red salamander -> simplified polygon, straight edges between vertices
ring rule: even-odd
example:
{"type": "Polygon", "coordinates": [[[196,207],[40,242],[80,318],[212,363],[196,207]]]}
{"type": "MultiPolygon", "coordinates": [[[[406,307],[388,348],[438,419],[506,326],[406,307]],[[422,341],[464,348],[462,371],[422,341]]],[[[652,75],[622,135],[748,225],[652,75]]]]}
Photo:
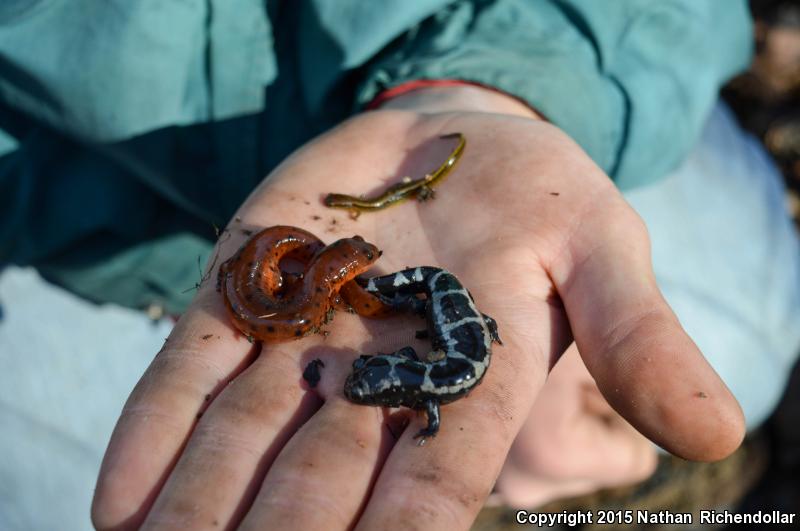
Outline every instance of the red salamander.
{"type": "Polygon", "coordinates": [[[298,338],[317,331],[331,317],[333,308],[339,299],[339,292],[344,286],[342,297],[356,313],[368,316],[377,316],[389,311],[379,299],[354,282],[355,277],[368,269],[382,254],[376,247],[357,236],[338,240],[327,246],[316,236],[302,229],[289,226],[274,226],[256,233],[229,259],[219,267],[218,286],[235,327],[251,340],[270,342],[298,338]],[[279,266],[283,259],[290,259],[306,265],[301,275],[284,275],[279,266]]]}

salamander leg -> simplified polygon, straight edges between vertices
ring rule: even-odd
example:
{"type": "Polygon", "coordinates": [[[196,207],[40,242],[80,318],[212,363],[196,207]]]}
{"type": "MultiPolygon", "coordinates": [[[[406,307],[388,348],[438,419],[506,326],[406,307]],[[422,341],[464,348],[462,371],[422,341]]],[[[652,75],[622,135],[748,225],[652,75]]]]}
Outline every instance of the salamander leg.
{"type": "Polygon", "coordinates": [[[421,446],[425,443],[425,438],[429,437],[433,437],[438,433],[440,425],[440,409],[438,401],[434,400],[429,400],[424,403],[424,408],[427,414],[428,425],[417,433],[413,438],[421,438],[419,445],[421,446]]]}
{"type": "Polygon", "coordinates": [[[503,343],[499,336],[497,322],[491,317],[485,314],[481,314],[487,326],[491,337],[493,341],[501,345],[504,344],[503,343]]]}
{"type": "Polygon", "coordinates": [[[416,195],[416,199],[421,202],[424,202],[430,199],[435,199],[435,191],[430,187],[426,185],[421,185],[417,190],[416,195]]]}

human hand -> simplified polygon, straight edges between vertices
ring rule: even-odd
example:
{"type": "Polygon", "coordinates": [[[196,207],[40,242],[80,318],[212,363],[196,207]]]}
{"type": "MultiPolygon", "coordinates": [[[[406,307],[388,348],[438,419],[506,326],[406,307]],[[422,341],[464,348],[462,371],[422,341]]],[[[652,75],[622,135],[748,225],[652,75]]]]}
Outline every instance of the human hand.
{"type": "Polygon", "coordinates": [[[538,395],[528,418],[514,441],[489,503],[521,508],[537,507],[556,499],[583,495],[602,489],[636,483],[650,476],[657,465],[657,453],[654,445],[639,433],[608,405],[584,365],[574,343],[556,363],[538,395]]]}
{"type": "MultiPolygon", "coordinates": [[[[380,409],[350,404],[340,392],[352,360],[359,354],[386,351],[408,344],[419,323],[409,317],[370,322],[345,314],[336,315],[328,337],[314,336],[295,342],[254,346],[234,331],[213,282],[206,282],[131,395],[118,422],[103,463],[93,505],[93,520],[100,529],[144,527],[254,527],[328,529],[467,528],[489,493],[513,441],[525,421],[547,373],[574,337],[585,363],[609,403],[639,431],[671,452],[693,459],[719,459],[736,449],[744,432],[739,406],[685,333],[659,293],[652,273],[646,229],[606,176],[559,129],[533,119],[483,112],[423,113],[412,111],[382,111],[362,114],[305,146],[282,164],[247,200],[221,240],[209,274],[247,238],[243,230],[280,224],[298,225],[328,240],[359,234],[385,251],[378,265],[384,273],[415,265],[437,265],[453,271],[471,291],[480,310],[496,318],[505,346],[496,348],[488,375],[469,397],[443,407],[441,433],[420,449],[411,438],[426,422],[415,416],[396,441],[387,426],[401,422],[380,409]],[[405,175],[419,176],[437,166],[452,147],[437,137],[451,132],[463,132],[469,144],[458,166],[436,190],[436,200],[425,203],[410,202],[354,220],[320,205],[324,191],[359,193],[379,189],[405,175]],[[300,376],[307,360],[318,357],[326,363],[318,392],[308,391],[300,376]]],[[[491,103],[477,109],[492,111],[491,103]]]]}

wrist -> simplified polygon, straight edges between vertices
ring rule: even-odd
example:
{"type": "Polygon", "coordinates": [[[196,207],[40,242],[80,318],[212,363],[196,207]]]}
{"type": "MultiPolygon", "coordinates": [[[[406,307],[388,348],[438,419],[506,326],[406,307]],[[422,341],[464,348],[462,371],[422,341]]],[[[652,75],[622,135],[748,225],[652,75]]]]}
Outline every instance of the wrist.
{"type": "Polygon", "coordinates": [[[544,117],[520,99],[492,88],[469,83],[455,84],[433,84],[429,86],[421,86],[402,91],[395,95],[389,92],[375,100],[375,109],[405,110],[426,113],[462,112],[479,112],[499,114],[529,118],[544,121],[544,117]]]}

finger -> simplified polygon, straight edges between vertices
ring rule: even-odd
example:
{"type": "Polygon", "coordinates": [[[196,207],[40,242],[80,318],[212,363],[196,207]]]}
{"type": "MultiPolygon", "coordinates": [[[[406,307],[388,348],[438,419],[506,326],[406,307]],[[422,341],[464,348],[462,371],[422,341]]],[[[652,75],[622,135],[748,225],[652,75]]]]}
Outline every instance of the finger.
{"type": "MultiPolygon", "coordinates": [[[[532,403],[534,394],[542,384],[547,362],[543,354],[536,355],[520,348],[519,338],[510,330],[506,330],[503,347],[494,348],[492,364],[483,381],[469,396],[442,407],[441,428],[436,437],[419,446],[413,437],[426,423],[425,415],[417,415],[407,428],[387,459],[357,529],[468,529],[492,488],[514,436],[532,403]]],[[[506,322],[502,311],[495,312],[500,323],[506,322]]],[[[547,340],[541,342],[547,349],[547,340]]],[[[536,348],[525,342],[526,347],[536,348]]],[[[489,305],[486,311],[494,311],[489,305]]]]}
{"type": "Polygon", "coordinates": [[[163,348],[156,356],[126,402],[113,433],[100,470],[92,508],[92,520],[98,529],[135,528],[140,524],[175,462],[196,421],[197,416],[234,375],[247,365],[252,346],[228,325],[224,308],[212,289],[199,295],[191,310],[180,319],[163,348]]]}
{"type": "Polygon", "coordinates": [[[337,317],[337,332],[327,339],[321,336],[308,337],[301,342],[289,342],[266,346],[252,365],[234,379],[213,401],[198,423],[144,523],[147,528],[173,527],[177,525],[194,529],[228,527],[237,525],[249,508],[267,471],[276,457],[301,425],[312,416],[321,403],[317,395],[330,396],[349,368],[346,360],[353,357],[353,350],[344,346],[348,339],[364,333],[363,324],[356,317],[345,314],[337,317]],[[308,392],[308,386],[302,379],[303,371],[309,360],[320,357],[324,364],[321,382],[314,392],[308,392]]]}
{"type": "Polygon", "coordinates": [[[172,527],[177,524],[194,529],[226,527],[240,518],[255,493],[263,475],[281,448],[294,432],[320,405],[315,393],[307,393],[299,383],[302,372],[294,350],[281,346],[265,350],[256,362],[234,380],[214,401],[202,417],[145,522],[147,528],[172,527]]]}
{"type": "Polygon", "coordinates": [[[240,529],[264,529],[266,524],[275,529],[317,529],[342,530],[351,528],[368,494],[381,463],[394,441],[384,425],[381,409],[350,404],[339,397],[327,402],[294,436],[271,467],[251,508],[241,525],[240,529]]]}
{"type": "Polygon", "coordinates": [[[606,198],[595,202],[604,206],[585,213],[583,219],[591,219],[576,228],[559,257],[550,267],[551,276],[563,301],[577,345],[587,367],[607,401],[640,432],[672,453],[688,459],[707,460],[721,459],[734,451],[744,436],[744,421],[738,403],[686,333],[658,290],[652,269],[647,232],[641,220],[609,186],[606,198]]]}
{"type": "MultiPolygon", "coordinates": [[[[419,324],[415,318],[402,317],[366,322],[343,315],[336,318],[348,333],[337,333],[326,340],[326,346],[338,346],[338,351],[325,359],[324,371],[318,390],[326,400],[325,405],[292,437],[272,465],[241,527],[263,528],[266,522],[273,528],[334,529],[350,529],[363,508],[381,465],[389,451],[403,431],[405,411],[387,416],[381,408],[356,405],[343,399],[342,383],[352,367],[351,359],[357,354],[350,347],[353,336],[366,338],[357,351],[396,350],[415,341],[413,330],[419,324]]],[[[308,352],[309,358],[317,355],[308,352]]]]}

